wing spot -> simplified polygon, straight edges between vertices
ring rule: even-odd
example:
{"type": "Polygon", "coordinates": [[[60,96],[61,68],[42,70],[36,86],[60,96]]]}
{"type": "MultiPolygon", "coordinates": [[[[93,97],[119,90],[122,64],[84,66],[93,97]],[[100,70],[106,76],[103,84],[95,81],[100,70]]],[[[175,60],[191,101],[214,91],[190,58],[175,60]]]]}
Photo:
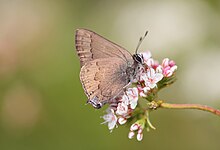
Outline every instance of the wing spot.
{"type": "Polygon", "coordinates": [[[88,94],[91,96],[94,92],[95,91],[92,91],[88,94]]]}

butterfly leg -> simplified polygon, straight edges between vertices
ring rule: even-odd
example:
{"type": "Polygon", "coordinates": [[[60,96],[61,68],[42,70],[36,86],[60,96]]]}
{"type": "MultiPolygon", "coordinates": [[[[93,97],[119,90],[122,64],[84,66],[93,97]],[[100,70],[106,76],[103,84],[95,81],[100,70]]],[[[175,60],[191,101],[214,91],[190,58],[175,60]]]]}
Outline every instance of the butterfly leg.
{"type": "Polygon", "coordinates": [[[126,91],[128,87],[132,85],[132,83],[130,82],[122,88],[124,89],[122,90],[126,91]]]}

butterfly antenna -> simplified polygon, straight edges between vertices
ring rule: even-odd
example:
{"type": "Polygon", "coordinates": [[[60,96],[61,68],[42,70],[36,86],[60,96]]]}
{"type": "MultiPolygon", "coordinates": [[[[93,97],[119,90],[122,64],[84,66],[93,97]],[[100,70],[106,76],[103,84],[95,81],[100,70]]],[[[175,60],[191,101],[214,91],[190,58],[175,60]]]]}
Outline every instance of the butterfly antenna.
{"type": "Polygon", "coordinates": [[[137,52],[141,44],[147,35],[148,33],[148,31],[146,31],[143,37],[140,37],[138,44],[135,51],[135,54],[137,54],[137,52]]]}

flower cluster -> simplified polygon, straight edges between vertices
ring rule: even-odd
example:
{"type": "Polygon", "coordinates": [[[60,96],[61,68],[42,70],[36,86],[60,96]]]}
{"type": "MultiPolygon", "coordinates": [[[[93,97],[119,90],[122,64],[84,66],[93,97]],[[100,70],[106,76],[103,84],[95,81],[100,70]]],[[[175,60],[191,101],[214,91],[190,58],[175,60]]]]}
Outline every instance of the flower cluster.
{"type": "Polygon", "coordinates": [[[135,118],[136,122],[131,125],[130,130],[128,136],[131,140],[134,136],[137,131],[137,140],[140,141],[143,139],[143,131],[145,127],[154,129],[149,120],[149,116],[146,114],[146,110],[142,109],[138,106],[138,99],[143,98],[150,102],[155,99],[158,91],[163,87],[169,84],[173,83],[177,67],[174,61],[167,58],[164,59],[160,65],[158,61],[153,59],[151,53],[149,52],[141,53],[144,63],[141,67],[138,73],[136,81],[132,84],[135,86],[127,88],[125,92],[121,95],[111,101],[109,107],[106,112],[108,113],[103,116],[104,123],[108,124],[108,128],[112,131],[116,126],[125,124],[130,118],[131,123],[135,118]]]}

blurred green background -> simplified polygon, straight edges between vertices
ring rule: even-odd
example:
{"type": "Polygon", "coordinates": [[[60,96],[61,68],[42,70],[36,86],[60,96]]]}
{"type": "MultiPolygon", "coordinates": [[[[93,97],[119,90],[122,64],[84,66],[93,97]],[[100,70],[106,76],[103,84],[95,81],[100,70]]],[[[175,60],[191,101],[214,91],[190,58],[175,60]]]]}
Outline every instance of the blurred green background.
{"type": "Polygon", "coordinates": [[[172,103],[201,103],[220,108],[220,32],[220,1],[214,0],[186,1],[182,0],[168,1],[146,1],[142,0],[136,1],[79,0],[69,1],[62,1],[6,0],[0,0],[0,7],[0,127],[0,150],[67,150],[74,149],[78,150],[95,149],[111,150],[122,149],[183,150],[220,150],[220,118],[209,113],[192,110],[159,110],[151,113],[151,120],[156,127],[157,131],[145,132],[143,142],[127,139],[129,128],[121,126],[110,133],[106,125],[99,125],[103,121],[100,117],[106,109],[94,110],[90,105],[85,105],[86,99],[79,80],[79,74],[80,68],[74,45],[74,33],[77,28],[88,28],[121,45],[133,53],[139,38],[147,29],[150,33],[141,46],[140,51],[151,50],[153,57],[161,61],[163,57],[168,57],[175,60],[178,65],[178,81],[170,87],[161,91],[160,98],[172,103]]]}

